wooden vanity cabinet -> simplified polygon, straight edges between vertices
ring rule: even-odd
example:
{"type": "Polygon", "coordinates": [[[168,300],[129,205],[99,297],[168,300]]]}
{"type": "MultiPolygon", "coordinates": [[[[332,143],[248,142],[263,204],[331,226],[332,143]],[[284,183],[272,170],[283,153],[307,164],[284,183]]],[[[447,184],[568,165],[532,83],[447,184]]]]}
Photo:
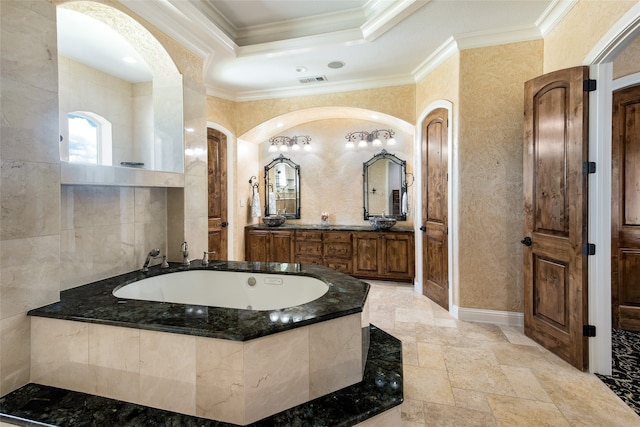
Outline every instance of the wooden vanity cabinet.
{"type": "Polygon", "coordinates": [[[411,282],[414,278],[414,236],[412,231],[390,231],[316,230],[300,228],[294,230],[270,229],[256,229],[249,227],[245,231],[245,257],[246,261],[281,262],[293,262],[303,264],[323,265],[330,268],[359,278],[411,282]]]}
{"type": "Polygon", "coordinates": [[[297,230],[295,240],[295,262],[305,264],[323,265],[323,236],[321,231],[315,231],[297,230]]]}
{"type": "Polygon", "coordinates": [[[252,230],[247,229],[245,232],[245,258],[247,261],[278,262],[289,263],[294,261],[294,232],[287,230],[262,230],[258,229],[252,230]]]}
{"type": "Polygon", "coordinates": [[[359,232],[353,234],[353,245],[354,257],[352,274],[357,277],[387,280],[412,281],[414,277],[414,238],[412,233],[388,232],[359,232]]]}
{"type": "Polygon", "coordinates": [[[324,265],[332,269],[348,274],[353,274],[353,256],[352,233],[344,231],[323,232],[323,251],[324,265]]]}

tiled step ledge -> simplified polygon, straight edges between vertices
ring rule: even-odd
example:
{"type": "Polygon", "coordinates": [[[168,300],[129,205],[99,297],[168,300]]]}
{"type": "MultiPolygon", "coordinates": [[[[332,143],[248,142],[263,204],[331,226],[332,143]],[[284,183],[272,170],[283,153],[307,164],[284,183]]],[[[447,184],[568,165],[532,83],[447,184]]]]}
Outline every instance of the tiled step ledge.
{"type": "MultiPolygon", "coordinates": [[[[355,426],[364,427],[378,425],[401,426],[400,405],[403,401],[401,341],[372,325],[370,329],[370,347],[363,381],[248,425],[253,427],[298,426],[326,425],[331,426],[355,426]]],[[[121,427],[178,425],[182,427],[198,426],[207,427],[236,427],[236,425],[162,410],[92,395],[35,384],[28,384],[0,399],[0,425],[73,427],[78,426],[116,426],[121,427]]]]}

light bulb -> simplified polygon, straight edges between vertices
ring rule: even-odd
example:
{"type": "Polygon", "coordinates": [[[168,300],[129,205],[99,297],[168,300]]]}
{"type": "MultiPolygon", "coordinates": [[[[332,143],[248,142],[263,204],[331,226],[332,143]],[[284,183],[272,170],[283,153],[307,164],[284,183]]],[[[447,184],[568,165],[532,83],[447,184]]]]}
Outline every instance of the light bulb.
{"type": "Polygon", "coordinates": [[[277,146],[273,144],[271,144],[268,151],[271,152],[277,152],[278,150],[277,146]]]}
{"type": "Polygon", "coordinates": [[[373,140],[372,145],[375,146],[381,146],[382,144],[381,140],[378,138],[377,138],[373,140]]]}
{"type": "Polygon", "coordinates": [[[352,149],[354,148],[354,144],[353,142],[349,140],[345,145],[345,148],[348,149],[352,149]]]}
{"type": "Polygon", "coordinates": [[[393,138],[389,138],[387,142],[388,145],[394,145],[396,144],[396,140],[393,138]]]}
{"type": "Polygon", "coordinates": [[[294,151],[298,151],[300,148],[298,144],[296,143],[295,142],[292,146],[292,150],[294,151]]]}
{"type": "Polygon", "coordinates": [[[280,151],[286,152],[287,150],[288,152],[288,148],[286,144],[282,144],[280,147],[280,151]]]}
{"type": "Polygon", "coordinates": [[[367,146],[367,142],[363,139],[359,141],[358,146],[358,147],[362,148],[367,146]]]}

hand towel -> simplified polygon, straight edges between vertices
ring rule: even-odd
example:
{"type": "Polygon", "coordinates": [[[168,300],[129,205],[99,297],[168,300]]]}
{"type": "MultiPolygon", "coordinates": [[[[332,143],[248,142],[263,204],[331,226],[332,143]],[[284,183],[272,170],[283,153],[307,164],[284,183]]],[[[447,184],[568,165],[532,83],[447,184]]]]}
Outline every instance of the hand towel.
{"type": "Polygon", "coordinates": [[[406,191],[405,191],[402,196],[401,206],[402,212],[402,214],[407,215],[408,213],[408,195],[406,191]]]}
{"type": "Polygon", "coordinates": [[[255,191],[253,195],[252,204],[252,217],[259,217],[263,214],[261,213],[260,196],[258,192],[258,191],[255,191]]]}
{"type": "Polygon", "coordinates": [[[268,198],[269,210],[269,215],[277,215],[276,198],[274,192],[269,192],[268,198]]]}

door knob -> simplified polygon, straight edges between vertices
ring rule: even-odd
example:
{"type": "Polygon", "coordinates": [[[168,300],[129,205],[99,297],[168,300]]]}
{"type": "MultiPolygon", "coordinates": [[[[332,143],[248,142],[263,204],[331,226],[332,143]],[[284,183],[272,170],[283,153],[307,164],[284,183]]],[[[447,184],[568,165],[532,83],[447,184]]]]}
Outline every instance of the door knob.
{"type": "Polygon", "coordinates": [[[223,228],[228,226],[228,222],[224,221],[226,222],[222,222],[221,224],[221,228],[222,226],[223,228]]]}
{"type": "Polygon", "coordinates": [[[424,232],[426,232],[426,226],[421,226],[419,229],[424,232]]]}
{"type": "Polygon", "coordinates": [[[522,240],[521,241],[522,244],[526,246],[531,246],[532,244],[532,240],[531,238],[527,236],[522,240]]]}

